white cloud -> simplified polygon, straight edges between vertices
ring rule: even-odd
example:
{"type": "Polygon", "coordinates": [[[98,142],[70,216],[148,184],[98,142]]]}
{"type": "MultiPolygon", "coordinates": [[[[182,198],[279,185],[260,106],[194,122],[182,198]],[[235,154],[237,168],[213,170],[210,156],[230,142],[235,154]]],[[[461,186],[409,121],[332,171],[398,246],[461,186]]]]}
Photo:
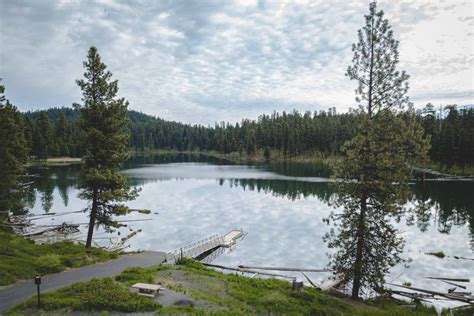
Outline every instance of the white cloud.
{"type": "MultiPolygon", "coordinates": [[[[362,26],[368,5],[365,1],[238,1],[232,2],[210,1],[175,1],[170,3],[146,1],[133,2],[125,1],[35,1],[17,2],[0,0],[0,74],[7,88],[7,96],[23,110],[70,104],[80,100],[80,92],[73,81],[83,75],[82,64],[89,46],[96,45],[104,60],[119,81],[121,95],[130,100],[131,108],[168,119],[196,123],[211,123],[223,120],[235,122],[245,117],[252,117],[275,110],[319,110],[334,106],[341,112],[354,104],[354,84],[343,75],[351,60],[350,46],[356,39],[356,30],[362,26]]],[[[418,106],[430,101],[434,103],[473,103],[474,39],[472,2],[381,1],[378,6],[385,10],[400,41],[400,66],[411,75],[411,97],[418,106]]]]}

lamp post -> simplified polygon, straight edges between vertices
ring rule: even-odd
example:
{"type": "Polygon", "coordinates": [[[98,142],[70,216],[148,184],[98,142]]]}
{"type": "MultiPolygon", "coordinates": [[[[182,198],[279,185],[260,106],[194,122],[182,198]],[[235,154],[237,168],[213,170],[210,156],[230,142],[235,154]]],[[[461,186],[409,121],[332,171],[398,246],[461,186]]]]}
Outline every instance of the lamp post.
{"type": "Polygon", "coordinates": [[[37,307],[39,310],[40,306],[40,288],[41,280],[41,276],[37,275],[36,275],[34,279],[34,282],[37,287],[37,307]]]}

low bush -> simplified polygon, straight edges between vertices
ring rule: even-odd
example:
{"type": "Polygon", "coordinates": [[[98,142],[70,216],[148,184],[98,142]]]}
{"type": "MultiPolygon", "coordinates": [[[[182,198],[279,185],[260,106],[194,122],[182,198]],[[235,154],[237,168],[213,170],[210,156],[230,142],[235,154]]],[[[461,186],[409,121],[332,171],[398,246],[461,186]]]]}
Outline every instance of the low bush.
{"type": "MultiPolygon", "coordinates": [[[[126,313],[153,311],[159,309],[161,305],[150,299],[139,295],[135,293],[115,282],[110,278],[103,278],[101,279],[95,279],[85,282],[77,282],[72,285],[53,292],[47,292],[42,295],[42,310],[47,311],[105,311],[128,312],[126,313]]],[[[34,297],[16,306],[9,314],[13,315],[36,307],[36,299],[34,297]]]]}
{"type": "Polygon", "coordinates": [[[65,269],[65,266],[62,264],[61,260],[61,256],[57,254],[47,254],[38,257],[34,260],[38,270],[41,274],[47,274],[52,273],[59,272],[65,269]]]}
{"type": "Polygon", "coordinates": [[[115,280],[123,283],[129,285],[136,283],[153,283],[156,277],[156,273],[157,269],[155,268],[148,268],[132,267],[126,269],[121,273],[115,277],[115,280]]]}

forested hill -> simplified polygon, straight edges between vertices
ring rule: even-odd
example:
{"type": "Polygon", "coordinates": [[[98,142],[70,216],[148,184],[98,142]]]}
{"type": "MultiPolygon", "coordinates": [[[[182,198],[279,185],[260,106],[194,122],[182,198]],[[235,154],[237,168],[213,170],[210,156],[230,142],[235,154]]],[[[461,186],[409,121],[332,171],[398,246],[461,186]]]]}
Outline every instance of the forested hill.
{"type": "MultiPolygon", "coordinates": [[[[168,121],[135,111],[129,111],[129,128],[131,132],[130,144],[131,148],[140,151],[155,149],[217,151],[223,153],[238,152],[243,154],[252,155],[267,148],[285,157],[292,157],[309,153],[319,153],[323,155],[337,154],[342,144],[354,136],[357,117],[352,113],[337,114],[334,108],[328,111],[300,113],[296,111],[262,115],[256,120],[245,119],[235,125],[222,122],[213,126],[192,125],[168,121]]],[[[449,167],[455,165],[461,166],[472,165],[474,161],[474,108],[460,108],[450,105],[436,111],[429,103],[424,109],[417,112],[417,117],[425,130],[425,134],[431,137],[432,148],[429,153],[432,159],[449,167]]],[[[60,156],[81,156],[79,131],[76,125],[79,114],[77,110],[70,108],[52,108],[47,110],[24,113],[27,132],[32,150],[30,155],[42,158],[60,156]]]]}
{"type": "MultiPolygon", "coordinates": [[[[201,150],[213,150],[224,153],[239,152],[251,155],[256,153],[260,149],[267,148],[280,151],[284,155],[290,157],[309,152],[319,152],[325,154],[336,154],[342,144],[353,137],[356,118],[353,114],[336,114],[331,111],[327,112],[323,111],[316,113],[307,112],[303,114],[296,111],[289,113],[274,113],[270,115],[262,115],[256,120],[250,120],[246,119],[234,125],[223,122],[214,126],[190,125],[177,122],[168,121],[131,110],[129,114],[130,121],[129,126],[131,133],[130,146],[134,149],[143,151],[150,149],[201,150]]],[[[80,156],[79,133],[75,123],[79,117],[79,112],[71,108],[52,108],[47,110],[30,112],[25,113],[27,128],[32,136],[32,155],[42,158],[50,156],[80,156]]]]}

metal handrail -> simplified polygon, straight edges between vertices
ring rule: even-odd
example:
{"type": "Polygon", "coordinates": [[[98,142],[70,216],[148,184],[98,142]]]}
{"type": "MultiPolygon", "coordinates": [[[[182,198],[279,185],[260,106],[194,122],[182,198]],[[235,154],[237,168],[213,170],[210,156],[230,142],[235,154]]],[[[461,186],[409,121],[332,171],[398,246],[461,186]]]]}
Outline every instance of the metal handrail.
{"type": "Polygon", "coordinates": [[[224,236],[219,236],[217,233],[212,235],[174,250],[166,254],[166,261],[175,261],[182,256],[183,257],[194,257],[204,252],[223,244],[224,242],[224,236]]]}

